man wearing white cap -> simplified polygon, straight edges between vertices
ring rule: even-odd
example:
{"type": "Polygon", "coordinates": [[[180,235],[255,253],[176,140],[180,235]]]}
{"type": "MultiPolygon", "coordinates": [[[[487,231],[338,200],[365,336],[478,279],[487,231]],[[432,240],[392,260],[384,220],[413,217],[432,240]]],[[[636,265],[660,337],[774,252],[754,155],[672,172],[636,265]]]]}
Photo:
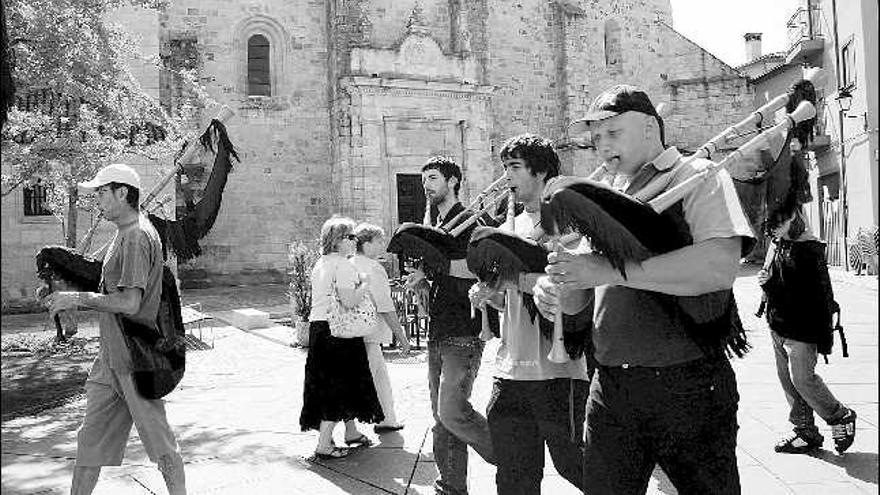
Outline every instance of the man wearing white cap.
{"type": "Polygon", "coordinates": [[[146,452],[162,473],[171,495],[186,494],[183,463],[175,437],[168,423],[163,400],[148,400],[137,393],[131,372],[131,357],[119,321],[119,315],[146,325],[155,325],[161,294],[163,261],[161,241],[153,225],[139,210],[140,178],[132,168],[123,164],[112,164],[100,170],[92,180],[78,184],[82,189],[95,192],[99,208],[104,217],[116,225],[117,231],[103,258],[100,292],[57,292],[45,297],[44,302],[53,317],[59,311],[81,307],[90,308],[101,313],[99,322],[101,347],[86,382],[87,410],[78,434],[77,455],[71,490],[72,495],[90,494],[96,485],[102,466],[117,466],[121,463],[132,425],[136,426],[146,452]]]}

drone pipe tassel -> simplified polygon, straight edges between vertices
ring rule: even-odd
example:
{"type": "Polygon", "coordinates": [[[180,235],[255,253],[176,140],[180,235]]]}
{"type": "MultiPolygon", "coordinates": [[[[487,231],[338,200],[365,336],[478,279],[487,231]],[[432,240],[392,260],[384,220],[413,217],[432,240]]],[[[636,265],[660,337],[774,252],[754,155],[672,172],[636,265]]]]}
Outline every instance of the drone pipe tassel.
{"type": "MultiPolygon", "coordinates": [[[[191,161],[197,149],[200,140],[194,137],[188,141],[187,147],[181,157],[176,160],[173,169],[160,180],[147,194],[141,201],[140,206],[145,210],[149,209],[150,204],[178,172],[184,163],[191,161]]],[[[103,214],[99,214],[95,222],[83,238],[80,245],[79,253],[85,253],[91,244],[92,239],[103,218],[103,214]]],[[[236,114],[229,107],[224,105],[214,119],[223,124],[236,114]]],[[[207,128],[210,129],[211,123],[207,128]]]]}

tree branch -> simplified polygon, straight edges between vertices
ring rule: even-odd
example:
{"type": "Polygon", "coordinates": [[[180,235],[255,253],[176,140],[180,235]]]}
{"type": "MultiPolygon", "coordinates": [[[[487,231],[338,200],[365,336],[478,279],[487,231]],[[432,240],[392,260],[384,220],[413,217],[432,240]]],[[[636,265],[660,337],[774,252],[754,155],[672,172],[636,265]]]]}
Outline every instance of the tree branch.
{"type": "Polygon", "coordinates": [[[9,194],[16,190],[19,187],[25,182],[27,181],[27,177],[22,177],[6,190],[4,191],[0,191],[0,197],[5,197],[9,194]]]}

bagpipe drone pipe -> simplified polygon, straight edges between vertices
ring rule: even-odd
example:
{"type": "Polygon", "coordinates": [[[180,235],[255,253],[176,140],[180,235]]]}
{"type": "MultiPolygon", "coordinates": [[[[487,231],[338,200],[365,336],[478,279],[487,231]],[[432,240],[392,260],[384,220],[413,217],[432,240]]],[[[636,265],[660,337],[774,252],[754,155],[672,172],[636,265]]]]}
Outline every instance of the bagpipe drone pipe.
{"type": "MultiPolygon", "coordinates": [[[[776,229],[781,221],[791,217],[800,206],[812,201],[807,168],[804,159],[805,151],[813,139],[815,118],[799,123],[790,129],[782,138],[783,142],[778,150],[772,149],[760,150],[760,159],[762,167],[755,174],[748,176],[730,173],[747,214],[755,227],[763,234],[776,229]],[[801,146],[799,151],[793,151],[791,145],[795,141],[801,146]]],[[[809,80],[803,79],[793,84],[789,90],[791,97],[785,108],[791,113],[802,100],[816,105],[816,94],[814,86],[809,80]]]]}
{"type": "MultiPolygon", "coordinates": [[[[182,378],[185,368],[185,330],[182,321],[180,299],[175,276],[167,264],[163,263],[159,310],[155,322],[142,322],[117,314],[119,325],[123,330],[132,359],[132,373],[139,393],[149,399],[159,398],[170,392],[182,378]]],[[[148,213],[149,219],[160,235],[164,258],[171,251],[184,260],[197,256],[200,252],[196,241],[204,236],[214,223],[220,206],[220,199],[231,167],[230,156],[238,158],[235,150],[227,135],[223,122],[233,115],[225,106],[220,114],[210,124],[199,140],[191,142],[178,162],[192,158],[197,143],[207,150],[212,150],[212,140],[217,140],[217,153],[212,171],[207,183],[203,199],[197,204],[189,206],[186,213],[176,220],[167,220],[148,213]]],[[[101,291],[101,262],[75,249],[63,246],[46,246],[39,251],[35,259],[37,274],[43,284],[36,295],[41,298],[57,290],[101,291]]],[[[149,203],[177,172],[179,165],[159,183],[141,203],[142,212],[147,210],[149,203]]],[[[63,331],[60,319],[56,314],[55,322],[59,337],[63,340],[63,331]]],[[[90,238],[94,228],[85,237],[90,238]]]]}
{"type": "MultiPolygon", "coordinates": [[[[593,251],[605,256],[611,265],[626,278],[626,263],[639,263],[647,259],[691,244],[692,239],[682,213],[682,198],[717,170],[766,145],[766,133],[756,136],[718,163],[708,162],[681,183],[648,201],[622,193],[600,182],[585,178],[562,177],[553,179],[545,189],[542,201],[541,222],[545,232],[557,235],[567,232],[575,232],[589,239],[593,251]]],[[[749,349],[732,290],[723,290],[698,296],[676,296],[657,294],[664,306],[684,323],[690,337],[706,352],[724,351],[741,357],[749,349]]],[[[678,166],[681,171],[693,160],[706,157],[723,143],[738,136],[743,128],[754,125],[767,113],[783,106],[796,97],[792,92],[772,101],[741,122],[718,135],[678,166]]],[[[809,101],[802,101],[782,122],[772,127],[767,133],[787,132],[798,124],[815,117],[815,109],[809,101]]],[[[660,191],[652,191],[650,182],[638,195],[649,198],[660,191]]]]}
{"type": "Polygon", "coordinates": [[[493,209],[507,209],[506,203],[509,192],[505,186],[506,178],[502,176],[485,189],[462,211],[441,227],[430,225],[430,201],[426,206],[425,217],[422,223],[410,222],[403,222],[390,238],[387,251],[418,265],[429,275],[449,273],[450,261],[466,259],[469,235],[477,222],[490,225],[496,225],[500,222],[493,213],[493,209]]]}

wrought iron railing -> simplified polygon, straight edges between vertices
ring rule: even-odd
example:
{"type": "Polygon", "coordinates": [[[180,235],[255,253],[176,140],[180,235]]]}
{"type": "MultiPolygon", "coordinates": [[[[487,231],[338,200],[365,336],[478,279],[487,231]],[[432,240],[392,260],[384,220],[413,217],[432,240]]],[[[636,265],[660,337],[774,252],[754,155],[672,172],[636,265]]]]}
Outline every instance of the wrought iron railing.
{"type": "Polygon", "coordinates": [[[822,233],[826,242],[827,249],[826,253],[827,257],[827,264],[831,266],[842,266],[845,259],[843,251],[843,242],[840,218],[839,200],[830,200],[826,198],[822,204],[824,225],[822,233]]]}
{"type": "Polygon", "coordinates": [[[427,337],[428,316],[419,308],[413,293],[405,288],[404,280],[402,277],[397,279],[391,279],[390,284],[392,297],[399,320],[404,328],[407,329],[411,339],[415,339],[415,344],[414,349],[422,349],[421,340],[427,337]]]}
{"type": "Polygon", "coordinates": [[[804,40],[810,40],[818,38],[823,38],[820,19],[821,15],[821,11],[818,6],[814,5],[808,0],[808,6],[798,8],[788,21],[787,26],[787,36],[788,42],[787,46],[789,52],[804,40]]]}

